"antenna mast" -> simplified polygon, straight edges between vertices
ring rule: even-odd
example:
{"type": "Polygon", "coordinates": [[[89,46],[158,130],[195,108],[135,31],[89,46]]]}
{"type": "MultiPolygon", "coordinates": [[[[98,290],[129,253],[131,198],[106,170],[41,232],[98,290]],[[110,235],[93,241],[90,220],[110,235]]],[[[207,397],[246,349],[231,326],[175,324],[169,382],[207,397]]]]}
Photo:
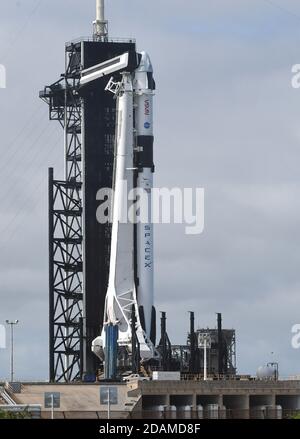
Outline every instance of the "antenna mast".
{"type": "Polygon", "coordinates": [[[105,18],[105,13],[104,8],[105,10],[104,0],[96,0],[96,19],[93,23],[93,35],[94,39],[99,41],[104,40],[106,40],[108,35],[108,22],[105,18]]]}

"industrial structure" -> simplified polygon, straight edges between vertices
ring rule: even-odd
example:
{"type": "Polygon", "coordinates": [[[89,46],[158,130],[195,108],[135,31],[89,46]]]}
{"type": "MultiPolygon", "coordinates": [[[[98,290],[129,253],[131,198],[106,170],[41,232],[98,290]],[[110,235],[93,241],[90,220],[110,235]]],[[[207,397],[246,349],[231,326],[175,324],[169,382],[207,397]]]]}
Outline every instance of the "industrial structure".
{"type": "Polygon", "coordinates": [[[137,53],[135,40],[113,40],[108,38],[108,25],[104,15],[104,0],[97,0],[93,38],[85,38],[65,44],[65,71],[57,81],[40,92],[40,97],[49,105],[49,119],[59,121],[64,131],[65,171],[64,180],[55,180],[54,169],[49,169],[49,334],[50,382],[95,381],[97,371],[104,373],[103,378],[117,378],[117,369],[139,371],[142,363],[144,369],[177,370],[208,374],[235,374],[235,331],[223,331],[221,327],[221,315],[218,313],[218,330],[209,330],[210,345],[202,349],[199,341],[204,332],[194,328],[194,313],[191,313],[190,333],[186,346],[172,346],[166,328],[166,314],[162,312],[160,340],[156,348],[156,315],[153,300],[153,227],[151,221],[151,190],[153,186],[153,99],[155,84],[150,58],[145,52],[137,53]],[[131,190],[135,190],[134,200],[145,195],[146,221],[142,206],[132,222],[124,211],[124,199],[129,199],[131,190]],[[99,206],[109,210],[109,222],[98,218],[99,206]],[[112,199],[103,198],[98,191],[114,189],[112,199]]]}
{"type": "Polygon", "coordinates": [[[190,312],[190,328],[187,339],[186,345],[178,345],[172,344],[167,333],[166,317],[166,313],[163,312],[161,316],[161,336],[158,349],[161,354],[160,370],[171,371],[179,371],[183,373],[195,374],[204,378],[211,377],[235,377],[236,373],[236,347],[235,330],[231,329],[223,329],[221,324],[222,318],[220,313],[217,314],[217,329],[195,329],[194,318],[194,312],[190,312]],[[203,340],[207,341],[207,346],[204,345],[203,340]]]}
{"type": "MultiPolygon", "coordinates": [[[[275,419],[290,418],[300,413],[300,380],[279,381],[259,380],[253,378],[241,377],[236,380],[189,380],[187,375],[182,374],[182,380],[137,380],[120,383],[110,383],[117,397],[117,404],[111,405],[110,410],[110,417],[116,419],[225,419],[275,419]]],[[[55,409],[55,419],[108,419],[108,406],[104,403],[99,404],[99,388],[107,386],[106,383],[49,384],[43,383],[23,383],[17,391],[0,383],[0,407],[1,411],[6,405],[6,410],[34,410],[35,414],[45,419],[51,417],[51,409],[44,408],[44,392],[60,392],[61,396],[60,408],[55,409]]]]}
{"type": "Polygon", "coordinates": [[[108,284],[110,251],[111,228],[109,223],[101,224],[96,219],[97,202],[96,195],[99,189],[112,187],[116,113],[116,102],[113,95],[105,90],[108,78],[101,78],[80,90],[81,70],[87,69],[114,57],[127,53],[133,59],[137,53],[134,40],[110,40],[107,35],[107,23],[104,19],[103,1],[97,3],[97,18],[94,24],[94,38],[86,38],[66,44],[65,53],[66,63],[65,72],[58,81],[47,87],[40,93],[40,97],[49,105],[49,118],[59,122],[64,130],[65,166],[65,179],[56,181],[52,168],[49,172],[49,317],[50,345],[49,343],[50,381],[72,381],[93,375],[98,367],[97,357],[91,351],[92,342],[98,335],[103,323],[106,289],[108,284]]]}
{"type": "Polygon", "coordinates": [[[25,413],[35,418],[54,417],[53,394],[59,395],[60,405],[54,416],[58,418],[100,418],[219,419],[279,419],[296,415],[300,412],[300,377],[280,380],[277,362],[273,362],[258,369],[257,377],[237,374],[235,330],[223,328],[221,313],[217,313],[215,328],[195,328],[195,311],[186,312],[187,334],[185,345],[174,344],[169,336],[166,311],[160,314],[160,335],[156,336],[156,315],[153,290],[153,226],[151,220],[151,197],[153,185],[154,163],[153,97],[156,86],[149,54],[137,51],[135,40],[110,39],[104,12],[104,0],[96,0],[96,19],[93,23],[93,38],[81,38],[65,45],[65,70],[58,80],[39,93],[48,106],[50,120],[58,121],[63,128],[65,174],[63,179],[57,179],[53,168],[49,171],[49,383],[14,383],[12,351],[11,383],[0,383],[0,410],[25,413]],[[146,201],[133,215],[133,221],[129,221],[123,202],[130,199],[134,202],[144,196],[146,201]],[[51,410],[45,403],[45,394],[53,396],[51,410]],[[114,396],[114,403],[110,399],[110,389],[114,396]],[[102,221],[104,215],[109,221],[102,221]]]}

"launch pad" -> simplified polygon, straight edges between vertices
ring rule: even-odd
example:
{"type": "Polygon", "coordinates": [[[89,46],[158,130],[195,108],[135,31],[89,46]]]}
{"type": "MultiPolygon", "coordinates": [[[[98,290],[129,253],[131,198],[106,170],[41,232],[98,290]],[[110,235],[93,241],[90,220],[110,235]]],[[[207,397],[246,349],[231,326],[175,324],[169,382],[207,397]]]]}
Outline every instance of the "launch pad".
{"type": "Polygon", "coordinates": [[[128,186],[147,192],[149,206],[153,184],[153,111],[152,98],[155,88],[150,58],[145,52],[137,53],[135,39],[109,39],[107,22],[104,17],[104,0],[97,0],[97,13],[93,38],[84,38],[65,44],[65,70],[58,80],[40,92],[40,97],[49,105],[49,118],[59,122],[64,132],[64,179],[56,180],[53,168],[49,169],[49,373],[51,382],[94,382],[97,377],[116,378],[129,371],[151,375],[153,370],[171,371],[218,376],[235,375],[235,332],[223,331],[218,319],[218,330],[209,330],[213,344],[206,350],[201,349],[200,336],[194,329],[194,313],[191,313],[189,337],[185,346],[172,345],[166,330],[166,314],[162,312],[160,341],[156,347],[156,332],[155,309],[153,305],[153,236],[151,219],[143,225],[120,224],[119,217],[123,200],[128,195],[120,183],[125,179],[128,186]],[[103,189],[113,189],[112,222],[98,222],[99,192],[103,189]]]}

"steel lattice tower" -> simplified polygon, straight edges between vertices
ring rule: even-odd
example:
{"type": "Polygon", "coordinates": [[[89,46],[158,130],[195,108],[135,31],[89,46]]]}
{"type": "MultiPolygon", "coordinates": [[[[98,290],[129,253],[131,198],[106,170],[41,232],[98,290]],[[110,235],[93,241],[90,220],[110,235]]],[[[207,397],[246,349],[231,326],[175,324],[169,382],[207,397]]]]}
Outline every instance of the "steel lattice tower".
{"type": "Polygon", "coordinates": [[[110,239],[110,226],[98,224],[96,218],[97,202],[96,197],[97,191],[103,187],[112,187],[113,161],[116,115],[116,103],[110,93],[104,91],[108,79],[100,79],[82,91],[79,87],[81,70],[127,52],[135,54],[135,42],[131,40],[112,40],[93,37],[66,44],[65,54],[66,62],[65,72],[60,79],[50,86],[46,86],[39,96],[49,105],[49,119],[59,121],[64,131],[64,149],[65,173],[64,180],[55,180],[53,169],[49,170],[49,336],[50,381],[74,381],[95,373],[98,366],[97,360],[90,350],[91,343],[101,330],[109,267],[110,239]]]}

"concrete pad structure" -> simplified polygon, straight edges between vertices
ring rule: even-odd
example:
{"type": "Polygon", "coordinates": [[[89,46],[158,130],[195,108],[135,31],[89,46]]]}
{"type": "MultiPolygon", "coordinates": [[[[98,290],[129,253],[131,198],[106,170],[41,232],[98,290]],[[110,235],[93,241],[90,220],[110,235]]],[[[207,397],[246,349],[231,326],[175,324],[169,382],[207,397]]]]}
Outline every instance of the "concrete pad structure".
{"type": "MultiPolygon", "coordinates": [[[[126,383],[114,383],[108,384],[117,388],[118,403],[110,407],[111,418],[213,418],[235,418],[239,419],[256,418],[265,419],[287,417],[291,416],[300,410],[300,381],[268,381],[250,380],[242,381],[236,380],[222,381],[148,381],[137,380],[126,383]]],[[[20,393],[14,393],[8,388],[9,394],[17,404],[40,404],[42,408],[42,417],[46,418],[50,416],[50,409],[44,409],[44,392],[61,392],[61,407],[55,410],[55,418],[89,418],[93,419],[106,418],[108,407],[100,404],[100,388],[108,383],[81,384],[69,384],[23,383],[20,393]]]]}

